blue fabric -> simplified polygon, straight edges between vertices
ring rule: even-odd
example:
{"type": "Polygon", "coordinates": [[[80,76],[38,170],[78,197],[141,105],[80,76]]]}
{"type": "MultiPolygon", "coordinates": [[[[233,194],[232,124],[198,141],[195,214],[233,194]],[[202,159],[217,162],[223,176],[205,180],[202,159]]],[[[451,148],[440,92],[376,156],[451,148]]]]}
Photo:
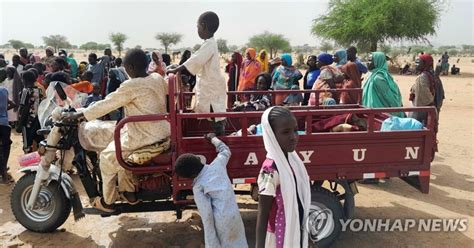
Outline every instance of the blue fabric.
{"type": "Polygon", "coordinates": [[[395,116],[391,116],[391,117],[384,120],[382,124],[381,131],[386,131],[407,130],[419,130],[423,128],[423,124],[420,122],[412,118],[402,118],[395,116]]]}
{"type": "Polygon", "coordinates": [[[244,248],[248,247],[245,235],[245,231],[237,203],[233,187],[227,173],[227,164],[230,158],[231,154],[230,150],[226,144],[216,138],[212,138],[212,143],[216,148],[218,152],[217,156],[209,165],[205,165],[199,174],[194,180],[193,187],[194,200],[200,214],[204,229],[204,238],[206,247],[215,247],[244,248]]]}
{"type": "Polygon", "coordinates": [[[336,55],[339,59],[339,63],[338,61],[337,66],[341,66],[347,63],[347,54],[346,50],[342,49],[344,50],[339,50],[335,53],[335,57],[336,55]]]}
{"type": "Polygon", "coordinates": [[[86,98],[86,102],[84,107],[87,107],[92,103],[99,101],[103,99],[101,95],[97,95],[91,94],[86,98]]]}
{"type": "Polygon", "coordinates": [[[262,125],[260,124],[259,123],[256,127],[256,135],[262,135],[263,133],[262,129],[262,125]]]}
{"type": "Polygon", "coordinates": [[[282,55],[281,59],[285,61],[287,64],[287,66],[291,66],[292,64],[292,58],[290,54],[288,54],[286,53],[282,55]]]}
{"type": "Polygon", "coordinates": [[[336,99],[330,98],[325,98],[322,104],[325,105],[335,105],[337,104],[335,100],[336,99]]]}
{"type": "Polygon", "coordinates": [[[309,72],[308,73],[306,84],[307,88],[311,89],[313,86],[315,82],[319,76],[321,71],[319,69],[317,70],[316,70],[309,72]]]}
{"type": "Polygon", "coordinates": [[[331,54],[325,53],[321,53],[318,57],[318,61],[320,61],[328,65],[332,64],[333,62],[333,56],[331,54]]]}
{"type": "Polygon", "coordinates": [[[368,72],[368,68],[358,59],[356,59],[355,63],[356,63],[358,71],[362,74],[364,74],[368,72]]]}
{"type": "Polygon", "coordinates": [[[6,88],[2,87],[0,87],[0,126],[9,126],[8,119],[8,114],[7,110],[8,106],[8,91],[6,88]]]}

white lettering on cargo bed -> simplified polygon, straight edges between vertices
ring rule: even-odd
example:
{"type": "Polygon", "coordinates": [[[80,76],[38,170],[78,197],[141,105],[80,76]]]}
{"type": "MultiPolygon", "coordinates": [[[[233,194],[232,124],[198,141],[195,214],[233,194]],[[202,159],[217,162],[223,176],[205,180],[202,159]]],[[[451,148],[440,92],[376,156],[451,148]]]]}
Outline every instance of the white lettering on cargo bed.
{"type": "Polygon", "coordinates": [[[299,152],[303,158],[303,163],[311,163],[310,156],[311,158],[311,155],[315,152],[311,150],[312,151],[301,151],[299,152]]]}
{"type": "MultiPolygon", "coordinates": [[[[244,161],[244,165],[258,165],[259,163],[257,156],[255,152],[250,152],[247,157],[245,163],[244,161]]],[[[299,151],[298,153],[301,155],[303,163],[307,164],[310,163],[311,163],[311,157],[314,153],[314,150],[310,150],[308,151],[299,151]]]]}
{"type": "Polygon", "coordinates": [[[255,152],[250,152],[248,155],[248,156],[244,164],[245,165],[258,165],[258,159],[255,152]]]}
{"type": "Polygon", "coordinates": [[[405,160],[412,159],[418,159],[418,152],[420,147],[405,147],[406,151],[406,153],[405,160]]]}
{"type": "Polygon", "coordinates": [[[365,154],[367,150],[368,149],[355,149],[351,150],[353,151],[353,157],[354,161],[359,162],[364,161],[365,159],[365,154]],[[363,153],[360,153],[361,152],[363,153]]]}

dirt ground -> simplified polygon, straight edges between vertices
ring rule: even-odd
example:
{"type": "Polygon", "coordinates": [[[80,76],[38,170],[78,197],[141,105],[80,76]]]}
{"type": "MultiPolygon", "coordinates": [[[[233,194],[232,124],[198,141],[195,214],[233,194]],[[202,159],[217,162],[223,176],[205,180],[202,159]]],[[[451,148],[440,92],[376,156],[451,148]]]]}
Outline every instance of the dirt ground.
{"type": "MultiPolygon", "coordinates": [[[[473,167],[474,157],[473,153],[474,107],[474,64],[472,58],[462,58],[457,64],[461,69],[462,76],[442,76],[446,97],[440,118],[439,139],[439,151],[432,165],[430,190],[429,194],[423,194],[399,179],[392,179],[378,185],[359,185],[359,193],[356,197],[355,218],[368,219],[396,219],[463,218],[468,219],[468,230],[464,232],[420,232],[413,230],[406,232],[343,232],[333,247],[346,247],[350,246],[365,247],[381,246],[390,247],[474,247],[474,171],[473,167]]],[[[58,231],[48,234],[39,234],[25,230],[14,218],[10,209],[10,192],[13,185],[0,185],[0,247],[100,247],[203,247],[203,229],[196,211],[190,210],[184,212],[182,220],[177,221],[174,212],[127,214],[119,216],[103,218],[96,216],[89,216],[75,223],[71,215],[66,222],[58,231]]],[[[243,207],[241,211],[250,247],[254,247],[257,204],[248,196],[239,196],[238,201],[243,207]]],[[[13,137],[14,142],[9,163],[11,175],[17,180],[22,175],[18,172],[17,157],[22,154],[21,137],[17,133],[13,137]]],[[[416,76],[397,76],[395,78],[401,89],[406,106],[408,106],[408,92],[416,76]]],[[[85,195],[76,175],[75,177],[76,187],[85,195]]],[[[81,197],[83,204],[88,207],[88,198],[81,197]]]]}

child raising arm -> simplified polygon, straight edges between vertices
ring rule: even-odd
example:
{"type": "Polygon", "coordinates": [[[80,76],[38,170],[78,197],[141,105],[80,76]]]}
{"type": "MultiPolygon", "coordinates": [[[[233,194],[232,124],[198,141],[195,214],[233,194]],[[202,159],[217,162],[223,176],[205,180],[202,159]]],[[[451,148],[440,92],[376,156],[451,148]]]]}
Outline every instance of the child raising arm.
{"type": "Polygon", "coordinates": [[[203,223],[205,239],[205,247],[242,248],[248,247],[244,228],[232,185],[228,176],[226,167],[231,155],[230,150],[226,144],[217,138],[215,134],[208,134],[204,137],[215,146],[218,152],[217,157],[208,165],[204,165],[196,155],[192,154],[183,154],[178,157],[175,167],[175,173],[180,177],[193,179],[193,189],[194,199],[199,211],[203,223]]]}

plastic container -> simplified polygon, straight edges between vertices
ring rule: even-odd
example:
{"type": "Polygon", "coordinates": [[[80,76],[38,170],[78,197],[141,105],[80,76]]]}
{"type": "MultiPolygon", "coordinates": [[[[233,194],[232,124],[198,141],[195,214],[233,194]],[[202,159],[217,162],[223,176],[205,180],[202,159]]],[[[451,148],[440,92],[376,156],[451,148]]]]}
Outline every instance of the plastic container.
{"type": "Polygon", "coordinates": [[[33,153],[26,154],[18,158],[18,162],[21,167],[25,167],[30,166],[37,165],[40,163],[41,159],[41,157],[38,152],[31,152],[33,153]]]}

